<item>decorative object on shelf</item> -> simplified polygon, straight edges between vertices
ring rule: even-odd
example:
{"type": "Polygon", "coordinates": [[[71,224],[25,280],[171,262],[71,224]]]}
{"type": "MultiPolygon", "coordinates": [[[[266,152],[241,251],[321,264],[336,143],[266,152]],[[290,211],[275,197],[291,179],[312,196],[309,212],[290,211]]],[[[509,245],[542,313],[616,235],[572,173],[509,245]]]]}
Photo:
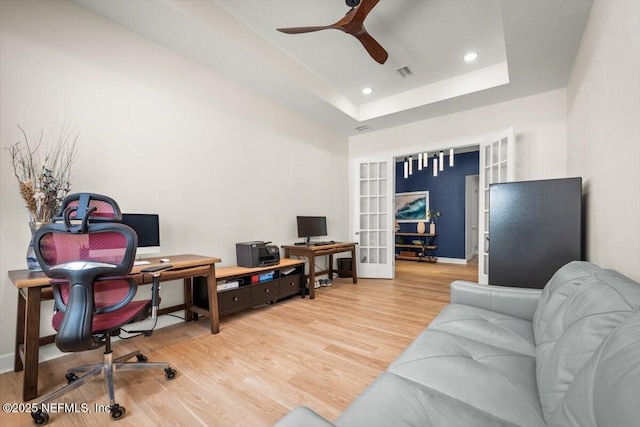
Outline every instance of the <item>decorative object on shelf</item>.
{"type": "Polygon", "coordinates": [[[428,191],[422,191],[420,192],[396,193],[395,198],[395,220],[398,222],[418,222],[427,220],[428,202],[428,191]]]}
{"type": "Polygon", "coordinates": [[[426,230],[426,223],[423,221],[417,223],[417,233],[424,234],[426,230]]]}
{"type": "Polygon", "coordinates": [[[430,222],[430,234],[436,234],[436,232],[435,221],[441,216],[441,212],[430,209],[427,212],[427,218],[430,222]]]}
{"type": "Polygon", "coordinates": [[[65,126],[61,130],[56,140],[47,147],[43,146],[44,132],[41,131],[38,142],[30,142],[24,129],[18,125],[24,139],[13,144],[6,148],[11,158],[14,175],[18,182],[19,190],[29,214],[30,221],[31,239],[27,252],[27,264],[30,270],[36,270],[40,269],[34,254],[32,244],[33,234],[56,214],[60,208],[60,204],[71,188],[71,168],[77,157],[78,153],[77,141],[79,134],[65,126]]]}

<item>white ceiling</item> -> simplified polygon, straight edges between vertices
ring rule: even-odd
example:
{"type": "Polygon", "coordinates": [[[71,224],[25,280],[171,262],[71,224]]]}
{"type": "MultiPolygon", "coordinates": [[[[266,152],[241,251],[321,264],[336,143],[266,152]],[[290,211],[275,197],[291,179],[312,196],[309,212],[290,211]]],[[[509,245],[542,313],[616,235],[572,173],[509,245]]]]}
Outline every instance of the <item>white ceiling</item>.
{"type": "Polygon", "coordinates": [[[566,86],[591,6],[592,0],[380,0],[364,22],[367,30],[389,53],[389,59],[382,65],[374,61],[355,38],[340,31],[328,30],[294,35],[279,33],[276,28],[327,25],[337,22],[349,9],[343,0],[71,0],[98,14],[185,56],[190,57],[304,114],[343,135],[358,135],[357,127],[365,125],[375,130],[560,88],[566,86]],[[470,51],[479,52],[479,58],[473,63],[463,62],[463,55],[470,51]],[[415,74],[403,79],[396,70],[407,65],[415,74]],[[375,92],[367,96],[360,91],[371,86],[375,92]]]}

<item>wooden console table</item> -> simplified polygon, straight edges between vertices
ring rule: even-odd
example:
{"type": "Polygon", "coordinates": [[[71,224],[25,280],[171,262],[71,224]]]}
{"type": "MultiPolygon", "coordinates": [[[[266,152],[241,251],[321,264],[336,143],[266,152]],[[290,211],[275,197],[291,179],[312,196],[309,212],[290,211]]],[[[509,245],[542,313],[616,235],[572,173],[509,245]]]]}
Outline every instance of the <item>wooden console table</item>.
{"type": "MultiPolygon", "coordinates": [[[[53,298],[52,288],[49,284],[49,278],[40,272],[33,272],[26,270],[8,271],[9,278],[18,289],[18,303],[16,327],[16,340],[14,362],[14,372],[24,371],[23,382],[23,401],[32,400],[38,396],[38,378],[39,346],[53,343],[55,335],[40,338],[40,325],[41,301],[53,298]]],[[[185,322],[194,319],[194,313],[201,314],[210,318],[211,333],[215,334],[219,332],[219,318],[217,298],[210,298],[209,308],[205,309],[192,305],[192,278],[201,276],[207,278],[207,287],[214,292],[209,295],[215,295],[216,287],[215,264],[221,262],[219,258],[194,255],[176,255],[168,257],[173,269],[163,272],[160,278],[162,282],[183,279],[185,303],[175,306],[161,309],[157,314],[164,314],[185,308],[185,322]]],[[[134,266],[131,272],[138,284],[152,284],[152,274],[142,274],[141,270],[160,263],[160,258],[148,258],[149,264],[134,266]]]]}
{"type": "MultiPolygon", "coordinates": [[[[226,282],[238,282],[236,287],[218,290],[217,295],[218,310],[220,316],[236,312],[266,303],[274,303],[280,300],[293,295],[299,295],[304,298],[305,294],[304,267],[305,262],[301,260],[282,258],[278,264],[261,267],[253,267],[229,266],[216,269],[216,279],[219,284],[226,282]]],[[[193,310],[197,307],[207,308],[210,300],[207,287],[196,281],[193,288],[193,310]]]]}
{"type": "Polygon", "coordinates": [[[336,243],[325,245],[286,245],[282,246],[286,258],[293,256],[299,256],[306,257],[309,261],[309,270],[308,281],[309,295],[311,299],[315,298],[315,275],[328,273],[331,280],[334,272],[333,265],[333,255],[338,253],[347,252],[351,252],[352,262],[352,272],[343,272],[351,275],[354,284],[357,284],[357,268],[356,243],[352,242],[345,242],[343,243],[336,243]],[[315,258],[319,256],[329,256],[329,265],[328,270],[315,272],[315,258]]]}
{"type": "Polygon", "coordinates": [[[423,261],[434,263],[438,261],[434,251],[438,248],[434,243],[437,234],[425,233],[398,232],[394,233],[396,237],[407,237],[411,239],[411,243],[404,242],[399,244],[396,240],[395,246],[396,248],[417,249],[420,251],[414,252],[414,256],[410,256],[396,255],[396,259],[416,261],[423,261]],[[414,241],[419,241],[419,243],[414,243],[414,241]]]}

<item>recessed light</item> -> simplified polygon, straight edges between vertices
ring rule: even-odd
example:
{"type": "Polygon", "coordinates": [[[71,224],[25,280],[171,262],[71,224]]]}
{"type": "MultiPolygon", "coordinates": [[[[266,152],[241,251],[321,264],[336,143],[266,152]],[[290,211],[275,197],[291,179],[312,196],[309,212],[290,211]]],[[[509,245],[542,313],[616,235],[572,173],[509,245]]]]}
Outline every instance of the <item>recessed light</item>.
{"type": "Polygon", "coordinates": [[[365,87],[367,88],[362,89],[362,93],[366,95],[368,95],[372,93],[373,91],[373,89],[369,87],[365,87]]]}
{"type": "Polygon", "coordinates": [[[471,62],[477,59],[478,55],[478,53],[476,52],[469,52],[464,56],[464,60],[467,62],[471,62]]]}

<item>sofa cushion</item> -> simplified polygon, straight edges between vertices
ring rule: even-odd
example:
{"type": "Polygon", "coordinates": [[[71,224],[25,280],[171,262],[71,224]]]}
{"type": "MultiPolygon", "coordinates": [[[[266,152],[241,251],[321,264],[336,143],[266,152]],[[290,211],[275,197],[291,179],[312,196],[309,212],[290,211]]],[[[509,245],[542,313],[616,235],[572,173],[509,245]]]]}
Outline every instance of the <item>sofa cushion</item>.
{"type": "Polygon", "coordinates": [[[373,384],[366,389],[347,409],[338,419],[335,424],[340,427],[364,426],[371,427],[379,427],[400,426],[406,427],[455,426],[488,426],[495,427],[516,425],[466,403],[433,389],[387,372],[380,375],[373,384]]]}
{"type": "Polygon", "coordinates": [[[549,419],[556,409],[560,406],[565,395],[575,377],[609,334],[618,326],[634,314],[640,312],[640,285],[617,273],[601,269],[593,264],[582,262],[573,262],[562,268],[554,275],[544,290],[534,317],[533,325],[536,344],[537,383],[545,418],[549,419]]]}
{"type": "Polygon", "coordinates": [[[428,327],[431,329],[435,329],[472,340],[477,340],[489,345],[510,350],[519,353],[535,357],[535,341],[531,322],[518,318],[484,309],[462,304],[450,304],[444,308],[428,327]]]}
{"type": "Polygon", "coordinates": [[[535,379],[535,358],[521,353],[482,342],[484,336],[478,335],[472,339],[440,330],[436,326],[427,328],[391,365],[388,370],[393,373],[437,391],[480,411],[519,425],[536,426],[545,425],[538,395],[535,379]]]}
{"type": "Polygon", "coordinates": [[[640,399],[638,398],[640,389],[640,315],[634,315],[618,327],[611,333],[578,373],[568,389],[562,402],[549,419],[549,426],[573,426],[577,427],[604,426],[627,426],[640,425],[640,399]]]}

